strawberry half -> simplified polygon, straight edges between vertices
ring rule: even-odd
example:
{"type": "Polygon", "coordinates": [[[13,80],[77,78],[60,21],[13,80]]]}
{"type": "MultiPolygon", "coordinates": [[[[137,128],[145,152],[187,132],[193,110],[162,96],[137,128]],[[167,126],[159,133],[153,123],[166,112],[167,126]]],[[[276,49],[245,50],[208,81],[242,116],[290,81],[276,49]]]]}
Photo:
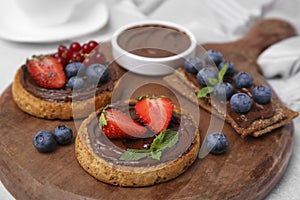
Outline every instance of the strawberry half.
{"type": "Polygon", "coordinates": [[[138,116],[144,124],[148,126],[154,133],[158,134],[167,128],[170,122],[172,115],[174,106],[171,100],[167,98],[163,97],[151,98],[147,97],[143,97],[136,103],[135,107],[135,111],[138,116]]]}
{"type": "Polygon", "coordinates": [[[33,56],[31,60],[27,60],[27,68],[30,75],[35,81],[38,85],[45,88],[54,89],[62,88],[65,85],[66,81],[66,77],[63,68],[62,64],[59,63],[57,59],[51,56],[33,56]]]}
{"type": "Polygon", "coordinates": [[[118,110],[114,109],[103,109],[103,110],[100,117],[100,129],[101,127],[103,133],[109,138],[115,139],[120,138],[129,138],[127,139],[136,138],[141,138],[146,134],[147,130],[145,127],[131,119],[131,118],[124,113],[118,110]]]}

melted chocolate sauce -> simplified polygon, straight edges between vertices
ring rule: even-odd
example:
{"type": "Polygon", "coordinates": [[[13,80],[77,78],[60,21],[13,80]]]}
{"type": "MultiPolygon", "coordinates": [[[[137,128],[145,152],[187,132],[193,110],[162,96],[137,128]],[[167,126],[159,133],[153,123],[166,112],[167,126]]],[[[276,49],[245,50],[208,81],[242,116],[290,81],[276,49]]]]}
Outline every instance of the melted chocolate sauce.
{"type": "Polygon", "coordinates": [[[119,36],[118,41],[120,47],[127,51],[139,56],[155,58],[160,58],[172,56],[180,53],[188,49],[191,43],[191,42],[187,34],[181,31],[167,26],[157,25],[146,25],[144,26],[137,26],[126,30],[119,36]]]}

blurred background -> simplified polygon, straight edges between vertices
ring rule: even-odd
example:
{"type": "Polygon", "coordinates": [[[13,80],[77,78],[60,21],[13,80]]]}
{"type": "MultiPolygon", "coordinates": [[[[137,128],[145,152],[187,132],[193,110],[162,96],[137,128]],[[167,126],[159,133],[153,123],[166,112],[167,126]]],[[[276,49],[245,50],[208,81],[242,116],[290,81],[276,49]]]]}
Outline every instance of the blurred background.
{"type": "MultiPolygon", "coordinates": [[[[24,63],[27,58],[34,54],[50,53],[56,50],[59,44],[69,45],[73,40],[82,43],[90,40],[103,41],[109,40],[118,28],[131,22],[149,19],[172,21],[186,27],[194,33],[199,44],[211,42],[227,42],[236,40],[244,36],[255,23],[262,19],[277,18],[290,22],[299,33],[300,29],[300,0],[196,0],[92,0],[77,0],[55,1],[43,0],[39,1],[33,0],[1,0],[0,15],[0,90],[1,94],[11,83],[15,73],[19,66],[24,63]]],[[[260,56],[258,60],[268,81],[277,92],[285,104],[295,110],[300,112],[300,85],[298,80],[300,76],[300,37],[296,36],[280,42],[270,47],[260,56]]],[[[284,177],[271,193],[267,199],[299,199],[300,191],[296,189],[300,183],[300,135],[299,117],[295,120],[296,136],[294,152],[290,164],[284,177]]],[[[0,199],[13,199],[0,183],[0,199]]]]}

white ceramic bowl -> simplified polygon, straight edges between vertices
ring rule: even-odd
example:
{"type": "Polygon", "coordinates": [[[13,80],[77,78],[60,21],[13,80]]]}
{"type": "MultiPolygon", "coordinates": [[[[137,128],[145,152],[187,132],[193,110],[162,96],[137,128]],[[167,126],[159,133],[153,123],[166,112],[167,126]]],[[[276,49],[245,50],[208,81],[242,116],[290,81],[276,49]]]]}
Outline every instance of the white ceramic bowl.
{"type": "Polygon", "coordinates": [[[148,20],[134,23],[124,26],[117,30],[113,36],[111,43],[112,43],[112,51],[113,57],[118,64],[124,68],[135,73],[144,75],[157,76],[166,75],[174,72],[174,70],[180,66],[183,66],[184,60],[194,56],[197,45],[196,38],[189,30],[182,26],[177,24],[165,21],[158,21],[148,20]],[[162,26],[165,28],[170,28],[171,30],[175,30],[179,32],[183,32],[190,40],[189,46],[181,52],[176,54],[165,57],[147,57],[131,53],[122,48],[118,42],[119,38],[124,31],[134,29],[132,28],[147,26],[153,26],[158,27],[162,26]]]}

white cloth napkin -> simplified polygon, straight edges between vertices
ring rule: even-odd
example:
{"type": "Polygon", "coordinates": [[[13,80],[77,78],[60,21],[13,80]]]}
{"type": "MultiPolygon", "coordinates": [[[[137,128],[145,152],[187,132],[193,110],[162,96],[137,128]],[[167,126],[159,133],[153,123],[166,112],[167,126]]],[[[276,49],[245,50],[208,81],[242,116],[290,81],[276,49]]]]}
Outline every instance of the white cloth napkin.
{"type": "Polygon", "coordinates": [[[289,107],[299,112],[300,112],[300,49],[300,38],[299,36],[287,39],[272,46],[262,53],[259,58],[258,62],[262,68],[263,73],[276,92],[280,97],[283,102],[289,107]]]}
{"type": "MultiPolygon", "coordinates": [[[[109,38],[115,30],[121,26],[134,21],[150,19],[171,21],[182,25],[191,30],[196,36],[198,43],[213,42],[224,42],[236,40],[244,35],[255,22],[263,16],[263,8],[270,6],[274,0],[253,0],[249,2],[245,0],[240,1],[236,0],[183,0],[114,0],[114,4],[110,3],[109,5],[111,13],[109,23],[107,27],[99,32],[95,36],[99,38],[109,38]]],[[[81,38],[84,40],[88,36],[81,38]]]]}
{"type": "Polygon", "coordinates": [[[198,42],[202,43],[207,42],[218,42],[231,41],[243,36],[248,31],[249,25],[253,23],[258,18],[262,16],[262,7],[269,4],[272,0],[256,0],[249,2],[250,1],[227,0],[197,0],[199,1],[191,0],[167,0],[151,12],[148,11],[150,18],[172,21],[183,25],[190,29],[197,37],[198,42]]]}
{"type": "Polygon", "coordinates": [[[264,74],[266,78],[271,79],[271,78],[280,77],[284,80],[296,75],[297,71],[298,73],[300,69],[300,37],[296,36],[298,37],[293,37],[285,40],[273,45],[262,53],[259,58],[258,62],[261,66],[264,74]]]}

